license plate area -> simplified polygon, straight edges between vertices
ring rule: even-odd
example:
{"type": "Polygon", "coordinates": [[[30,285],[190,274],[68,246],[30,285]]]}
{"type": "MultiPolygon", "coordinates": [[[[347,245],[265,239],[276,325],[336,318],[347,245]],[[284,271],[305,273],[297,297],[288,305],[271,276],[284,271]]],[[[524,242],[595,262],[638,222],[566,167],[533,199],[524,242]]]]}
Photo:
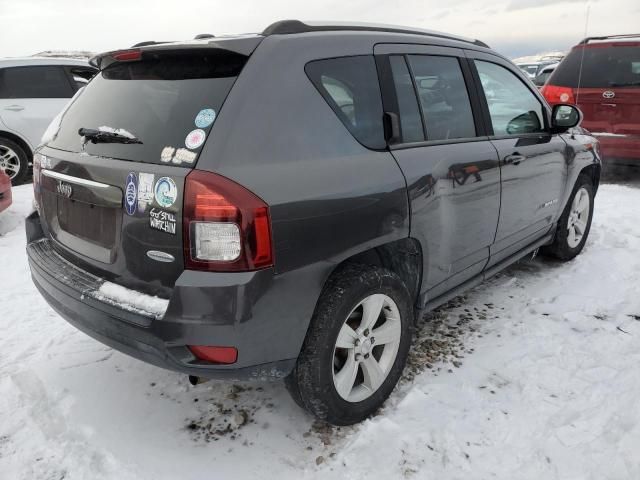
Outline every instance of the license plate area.
{"type": "Polygon", "coordinates": [[[122,224],[122,193],[119,188],[90,182],[82,184],[83,179],[74,179],[73,177],[59,178],[52,176],[56,172],[43,173],[41,184],[42,206],[45,220],[52,238],[58,243],[72,251],[106,264],[111,264],[115,262],[122,224]]]}

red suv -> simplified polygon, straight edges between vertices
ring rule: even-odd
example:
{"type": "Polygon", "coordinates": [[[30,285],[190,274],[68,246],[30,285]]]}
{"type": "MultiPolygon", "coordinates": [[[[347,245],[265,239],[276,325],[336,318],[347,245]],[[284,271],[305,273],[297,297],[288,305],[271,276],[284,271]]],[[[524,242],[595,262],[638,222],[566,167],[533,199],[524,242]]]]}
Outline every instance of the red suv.
{"type": "Polygon", "coordinates": [[[551,105],[562,103],[573,103],[578,105],[584,114],[583,126],[599,138],[604,158],[611,162],[626,164],[635,164],[640,162],[640,34],[586,38],[573,48],[556,69],[541,91],[551,105]]]}

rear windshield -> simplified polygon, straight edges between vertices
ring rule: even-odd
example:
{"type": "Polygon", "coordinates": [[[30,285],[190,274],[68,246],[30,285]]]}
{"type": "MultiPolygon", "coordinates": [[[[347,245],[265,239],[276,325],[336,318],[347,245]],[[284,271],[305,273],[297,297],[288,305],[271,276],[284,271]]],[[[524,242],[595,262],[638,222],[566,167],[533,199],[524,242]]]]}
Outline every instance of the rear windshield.
{"type": "Polygon", "coordinates": [[[577,88],[580,75],[580,65],[582,61],[582,71],[580,86],[585,88],[636,87],[640,86],[640,45],[635,46],[623,45],[618,46],[606,45],[597,45],[573,49],[557,68],[550,79],[548,84],[577,88]]]}
{"type": "Polygon", "coordinates": [[[246,61],[246,56],[219,50],[210,50],[204,54],[199,51],[165,54],[145,53],[141,60],[112,64],[96,75],[65,113],[58,133],[48,146],[68,151],[83,151],[83,138],[78,133],[80,129],[97,130],[136,139],[143,143],[85,143],[85,150],[88,154],[147,163],[194,164],[225,99],[246,61]]]}

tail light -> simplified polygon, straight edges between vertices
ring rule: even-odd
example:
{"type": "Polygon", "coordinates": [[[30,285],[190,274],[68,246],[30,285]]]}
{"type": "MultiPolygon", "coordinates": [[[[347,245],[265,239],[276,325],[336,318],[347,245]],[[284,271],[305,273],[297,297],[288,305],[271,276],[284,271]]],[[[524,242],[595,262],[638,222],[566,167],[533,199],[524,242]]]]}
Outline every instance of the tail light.
{"type": "Polygon", "coordinates": [[[194,270],[217,271],[247,271],[270,267],[273,263],[269,208],[261,199],[247,189],[224,177],[213,173],[194,170],[186,176],[183,215],[183,228],[185,268],[194,270]]]}
{"type": "Polygon", "coordinates": [[[551,85],[546,85],[542,87],[541,92],[547,100],[550,105],[561,104],[575,104],[575,98],[573,89],[568,87],[564,87],[551,85]]]}

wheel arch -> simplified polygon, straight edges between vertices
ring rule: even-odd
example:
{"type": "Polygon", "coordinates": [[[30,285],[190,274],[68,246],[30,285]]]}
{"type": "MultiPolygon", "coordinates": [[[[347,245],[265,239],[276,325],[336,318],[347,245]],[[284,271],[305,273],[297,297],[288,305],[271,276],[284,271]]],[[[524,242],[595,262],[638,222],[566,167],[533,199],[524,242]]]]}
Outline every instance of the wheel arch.
{"type": "Polygon", "coordinates": [[[591,178],[594,188],[594,195],[597,190],[600,182],[601,170],[601,164],[591,164],[581,169],[579,175],[585,175],[591,178]]]}
{"type": "Polygon", "coordinates": [[[397,274],[407,287],[415,305],[417,303],[422,282],[423,268],[423,253],[420,243],[417,239],[410,237],[405,238],[374,247],[354,255],[344,260],[335,267],[325,281],[325,285],[329,278],[345,266],[353,263],[362,264],[373,265],[385,268],[397,274]]]}
{"type": "Polygon", "coordinates": [[[12,141],[20,146],[24,150],[28,157],[28,161],[32,161],[33,154],[33,150],[26,140],[19,136],[14,133],[9,132],[5,130],[0,130],[0,138],[4,138],[8,140],[12,141]]]}

